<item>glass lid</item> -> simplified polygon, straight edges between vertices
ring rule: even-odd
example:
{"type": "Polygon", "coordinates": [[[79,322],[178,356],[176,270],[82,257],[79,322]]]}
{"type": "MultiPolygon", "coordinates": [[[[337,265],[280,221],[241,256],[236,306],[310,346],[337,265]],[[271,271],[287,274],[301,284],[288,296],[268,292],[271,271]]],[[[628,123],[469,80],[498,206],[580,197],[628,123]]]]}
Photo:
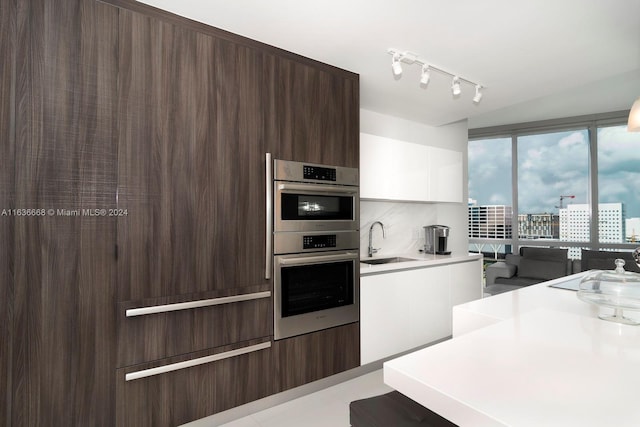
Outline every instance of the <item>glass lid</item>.
{"type": "Polygon", "coordinates": [[[582,300],[599,306],[613,308],[615,313],[612,315],[600,315],[600,319],[634,325],[639,325],[640,321],[623,317],[622,309],[640,311],[640,274],[624,270],[625,261],[621,259],[615,259],[615,270],[596,270],[588,272],[580,282],[577,294],[578,298],[582,300]]]}

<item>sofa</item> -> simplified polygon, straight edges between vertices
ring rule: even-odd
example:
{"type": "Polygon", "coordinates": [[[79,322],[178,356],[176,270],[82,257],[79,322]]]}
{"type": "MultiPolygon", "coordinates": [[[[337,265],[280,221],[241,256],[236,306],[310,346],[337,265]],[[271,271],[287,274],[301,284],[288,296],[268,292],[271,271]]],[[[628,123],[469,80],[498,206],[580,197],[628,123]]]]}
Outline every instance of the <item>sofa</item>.
{"type": "Polygon", "coordinates": [[[554,248],[520,247],[520,254],[507,254],[504,261],[497,262],[488,266],[485,271],[486,285],[484,291],[484,295],[494,295],[565,276],[575,273],[580,271],[580,265],[567,257],[567,249],[554,248]]]}
{"type": "Polygon", "coordinates": [[[581,259],[572,260],[567,258],[567,249],[553,248],[521,247],[519,255],[507,254],[504,261],[500,261],[488,266],[485,271],[486,285],[484,291],[485,296],[494,295],[580,272],[590,270],[615,270],[615,259],[625,259],[625,270],[640,273],[640,268],[635,262],[630,252],[601,251],[581,249],[581,259]]]}
{"type": "Polygon", "coordinates": [[[615,270],[615,259],[622,259],[625,261],[624,270],[633,272],[640,273],[640,267],[636,264],[631,252],[598,251],[583,249],[581,254],[580,271],[595,270],[615,270]]]}

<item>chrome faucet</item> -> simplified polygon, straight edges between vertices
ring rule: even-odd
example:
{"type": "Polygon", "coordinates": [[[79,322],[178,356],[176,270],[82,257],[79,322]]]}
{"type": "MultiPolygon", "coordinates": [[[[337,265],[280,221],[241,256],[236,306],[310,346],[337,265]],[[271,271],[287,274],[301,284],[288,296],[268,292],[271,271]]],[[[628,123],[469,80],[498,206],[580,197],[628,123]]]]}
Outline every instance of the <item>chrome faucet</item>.
{"type": "Polygon", "coordinates": [[[385,237],[384,224],[379,221],[375,221],[371,226],[369,230],[369,240],[368,253],[368,257],[372,257],[374,253],[376,253],[382,248],[373,248],[372,241],[372,233],[373,229],[376,224],[379,224],[382,230],[383,236],[384,239],[385,237]]]}

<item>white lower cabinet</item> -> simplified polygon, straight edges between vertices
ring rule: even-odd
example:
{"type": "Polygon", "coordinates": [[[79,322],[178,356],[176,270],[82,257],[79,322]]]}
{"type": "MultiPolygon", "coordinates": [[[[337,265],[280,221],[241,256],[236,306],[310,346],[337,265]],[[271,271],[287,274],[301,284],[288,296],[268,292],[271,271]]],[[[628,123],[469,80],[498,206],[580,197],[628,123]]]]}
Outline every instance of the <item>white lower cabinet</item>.
{"type": "Polygon", "coordinates": [[[452,331],[452,306],[481,298],[481,260],[474,260],[469,262],[392,272],[361,277],[361,317],[360,321],[361,341],[361,364],[365,364],[418,347],[451,335],[452,331]]]}

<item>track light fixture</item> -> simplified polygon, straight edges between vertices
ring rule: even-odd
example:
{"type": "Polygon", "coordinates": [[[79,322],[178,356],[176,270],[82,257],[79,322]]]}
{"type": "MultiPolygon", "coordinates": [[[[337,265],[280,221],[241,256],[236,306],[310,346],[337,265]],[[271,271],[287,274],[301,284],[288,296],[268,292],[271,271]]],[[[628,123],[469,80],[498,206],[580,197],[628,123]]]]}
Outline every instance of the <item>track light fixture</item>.
{"type": "Polygon", "coordinates": [[[454,76],[452,80],[452,84],[451,88],[452,90],[452,94],[455,96],[457,96],[461,94],[460,80],[458,76],[454,76]]]}
{"type": "Polygon", "coordinates": [[[417,64],[421,66],[420,86],[425,86],[429,83],[431,75],[431,71],[435,71],[452,77],[452,81],[451,88],[453,96],[458,97],[462,92],[461,83],[464,82],[475,86],[475,95],[472,101],[477,104],[481,101],[483,94],[481,91],[485,86],[462,77],[457,74],[452,73],[440,68],[429,64],[415,53],[389,48],[386,52],[392,56],[392,69],[395,76],[400,76],[403,72],[401,63],[410,64],[417,64]]]}
{"type": "Polygon", "coordinates": [[[479,103],[482,98],[482,94],[481,92],[482,86],[480,85],[476,85],[475,90],[475,95],[473,99],[474,104],[475,103],[479,103]]]}
{"type": "Polygon", "coordinates": [[[426,85],[429,83],[430,77],[429,66],[427,65],[423,65],[422,67],[422,71],[420,80],[420,84],[422,85],[426,85]]]}
{"type": "Polygon", "coordinates": [[[397,53],[393,55],[392,64],[392,70],[394,74],[394,75],[398,76],[402,74],[402,67],[400,62],[401,56],[397,53]]]}

